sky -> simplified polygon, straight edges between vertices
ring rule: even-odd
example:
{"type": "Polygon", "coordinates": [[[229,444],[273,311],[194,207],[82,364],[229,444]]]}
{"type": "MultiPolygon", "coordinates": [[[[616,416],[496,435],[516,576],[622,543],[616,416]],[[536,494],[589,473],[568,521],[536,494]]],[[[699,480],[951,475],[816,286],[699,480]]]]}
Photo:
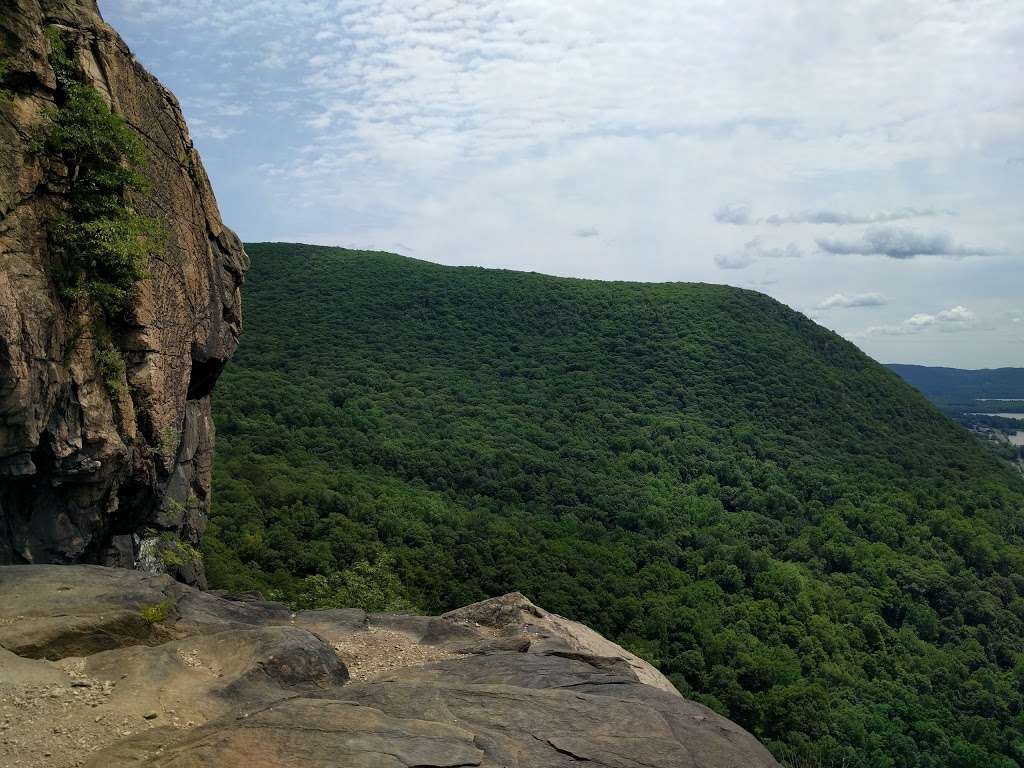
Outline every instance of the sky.
{"type": "Polygon", "coordinates": [[[1024,3],[1015,0],[827,2],[646,0],[100,0],[100,8],[144,64],[178,96],[227,221],[245,241],[292,241],[391,251],[444,264],[488,266],[600,279],[726,283],[765,292],[845,336],[880,361],[970,367],[1024,366],[1024,3]]]}

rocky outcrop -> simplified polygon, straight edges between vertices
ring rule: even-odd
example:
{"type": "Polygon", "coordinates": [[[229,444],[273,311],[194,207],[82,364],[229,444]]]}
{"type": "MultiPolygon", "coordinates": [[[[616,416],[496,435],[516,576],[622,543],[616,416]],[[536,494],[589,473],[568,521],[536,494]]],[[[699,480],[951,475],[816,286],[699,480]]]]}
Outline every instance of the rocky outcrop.
{"type": "Polygon", "coordinates": [[[367,613],[356,610],[293,612],[253,595],[217,595],[200,592],[163,576],[89,566],[15,566],[0,569],[0,765],[184,768],[268,768],[272,766],[506,766],[555,768],[583,763],[620,768],[779,768],[769,754],[750,734],[704,707],[683,699],[653,668],[585,627],[544,611],[519,595],[508,595],[438,617],[367,613]]]}
{"type": "Polygon", "coordinates": [[[214,197],[175,98],[136,61],[125,44],[101,18],[94,0],[6,0],[0,7],[0,57],[4,72],[0,105],[0,563],[98,563],[133,567],[141,559],[193,582],[203,582],[201,569],[191,556],[208,512],[213,435],[209,395],[220,370],[235,348],[240,330],[240,288],[248,260],[236,236],[222,224],[214,197]],[[113,395],[97,364],[97,341],[86,318],[69,309],[55,287],[53,256],[47,248],[47,219],[62,205],[60,172],[33,148],[56,98],[55,74],[48,60],[53,44],[48,28],[71,40],[76,67],[143,139],[149,191],[133,200],[134,207],[162,223],[165,236],[151,258],[130,313],[110,330],[126,368],[113,395]]]}

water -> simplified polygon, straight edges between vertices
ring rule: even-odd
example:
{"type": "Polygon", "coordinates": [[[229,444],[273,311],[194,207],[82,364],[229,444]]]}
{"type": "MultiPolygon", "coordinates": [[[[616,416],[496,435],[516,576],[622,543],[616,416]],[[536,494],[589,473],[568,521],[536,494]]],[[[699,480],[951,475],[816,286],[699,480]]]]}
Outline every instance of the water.
{"type": "Polygon", "coordinates": [[[1019,420],[1024,421],[1024,413],[987,413],[989,412],[981,413],[975,412],[968,415],[990,416],[999,417],[1015,420],[1019,420]]]}

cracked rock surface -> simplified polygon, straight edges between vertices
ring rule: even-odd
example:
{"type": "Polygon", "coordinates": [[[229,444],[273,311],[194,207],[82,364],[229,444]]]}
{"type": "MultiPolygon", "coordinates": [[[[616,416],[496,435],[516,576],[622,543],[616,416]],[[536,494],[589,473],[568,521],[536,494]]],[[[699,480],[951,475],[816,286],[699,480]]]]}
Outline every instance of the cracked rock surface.
{"type": "MultiPolygon", "coordinates": [[[[237,237],[222,223],[213,194],[175,97],[139,64],[119,36],[100,17],[95,0],[5,0],[0,5],[0,37],[7,73],[3,84],[14,96],[0,107],[0,563],[95,563],[133,567],[140,558],[141,536],[148,530],[168,533],[185,542],[197,543],[208,512],[213,436],[209,394],[223,366],[235,349],[241,327],[240,288],[249,261],[237,237]],[[48,59],[47,27],[74,41],[79,68],[112,108],[134,128],[144,143],[149,191],[131,201],[143,214],[158,219],[167,233],[161,250],[153,253],[132,311],[112,331],[127,370],[119,394],[111,394],[96,367],[96,343],[90,318],[73,313],[62,303],[53,280],[54,264],[47,247],[46,221],[63,202],[60,163],[31,149],[54,106],[56,83],[48,59]]],[[[202,584],[201,567],[173,564],[179,578],[202,584]]]]}
{"type": "Polygon", "coordinates": [[[478,766],[554,767],[587,764],[617,768],[779,768],[766,750],[747,732],[702,706],[683,699],[654,668],[583,626],[541,609],[515,593],[435,617],[343,610],[294,612],[252,594],[236,595],[201,592],[164,576],[93,566],[0,566],[0,762],[3,766],[200,768],[269,768],[279,766],[392,768],[478,766]],[[348,663],[360,672],[349,679],[348,663]]]}

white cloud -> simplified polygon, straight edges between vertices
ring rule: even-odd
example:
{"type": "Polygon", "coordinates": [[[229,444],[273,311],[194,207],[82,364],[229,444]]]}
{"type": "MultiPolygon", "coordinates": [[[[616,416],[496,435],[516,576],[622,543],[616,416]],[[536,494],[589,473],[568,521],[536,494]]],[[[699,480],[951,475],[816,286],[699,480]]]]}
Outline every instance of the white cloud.
{"type": "Polygon", "coordinates": [[[923,313],[916,314],[906,321],[907,326],[922,328],[939,325],[948,326],[965,327],[975,322],[975,314],[965,307],[959,305],[948,310],[944,310],[934,315],[923,313]]]}
{"type": "Polygon", "coordinates": [[[714,259],[715,263],[722,269],[733,270],[745,269],[754,263],[754,257],[749,251],[741,251],[733,254],[724,254],[716,255],[714,259]]]}
{"type": "MultiPolygon", "coordinates": [[[[868,213],[855,213],[832,209],[819,208],[788,214],[772,214],[762,219],[753,217],[749,205],[725,205],[715,211],[713,217],[717,222],[739,225],[769,224],[775,226],[789,224],[846,225],[887,223],[912,218],[937,216],[940,212],[933,209],[902,208],[897,210],[868,213]]],[[[956,215],[951,211],[943,211],[948,215],[956,215]]]]}
{"type": "Polygon", "coordinates": [[[830,296],[819,303],[816,308],[820,310],[825,310],[837,308],[845,308],[878,307],[883,306],[888,303],[884,296],[878,293],[869,293],[850,295],[839,293],[830,296]]]}
{"type": "Polygon", "coordinates": [[[933,209],[904,208],[899,210],[859,214],[836,210],[826,209],[805,210],[799,213],[786,215],[774,214],[765,219],[766,223],[776,226],[795,223],[802,224],[821,224],[844,225],[873,224],[896,221],[913,218],[937,216],[938,212],[933,209]]]}
{"type": "Polygon", "coordinates": [[[715,256],[715,262],[721,269],[743,269],[751,265],[758,259],[795,259],[802,258],[804,254],[801,248],[794,243],[789,243],[782,247],[766,247],[758,236],[744,243],[742,249],[729,254],[723,254],[715,256]]]}
{"type": "Polygon", "coordinates": [[[864,336],[879,334],[899,336],[920,333],[924,331],[932,330],[949,333],[971,330],[977,326],[977,319],[974,312],[963,306],[959,305],[949,309],[940,311],[934,314],[924,313],[918,313],[898,324],[885,326],[873,326],[857,335],[864,336]]]}
{"type": "Polygon", "coordinates": [[[745,205],[725,205],[716,210],[713,215],[714,219],[719,222],[737,225],[745,225],[755,223],[751,216],[750,207],[745,205]]]}
{"type": "Polygon", "coordinates": [[[189,122],[190,131],[194,138],[221,141],[230,138],[239,134],[241,130],[233,127],[213,124],[201,119],[194,119],[189,122]]]}

